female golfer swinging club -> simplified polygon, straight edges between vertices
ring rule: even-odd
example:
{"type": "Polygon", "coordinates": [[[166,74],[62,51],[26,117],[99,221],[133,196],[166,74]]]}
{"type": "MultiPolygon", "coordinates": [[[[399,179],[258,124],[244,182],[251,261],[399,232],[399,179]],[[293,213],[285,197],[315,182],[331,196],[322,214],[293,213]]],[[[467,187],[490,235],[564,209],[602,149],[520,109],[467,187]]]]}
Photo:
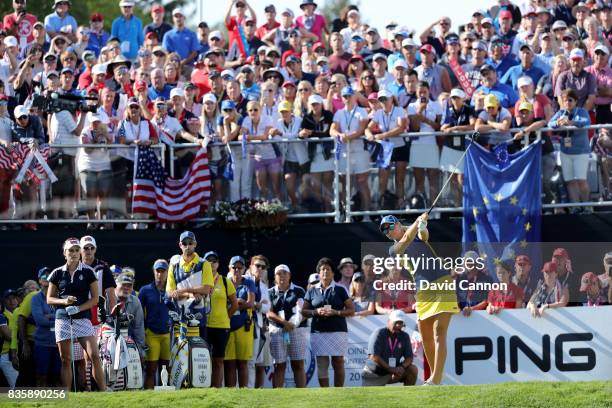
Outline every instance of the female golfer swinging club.
{"type": "MultiPolygon", "coordinates": [[[[416,285],[416,307],[419,330],[423,340],[424,352],[431,369],[431,375],[424,385],[439,385],[442,381],[447,351],[446,337],[452,315],[458,312],[457,298],[454,290],[445,289],[453,281],[448,271],[440,267],[440,263],[429,261],[429,265],[421,265],[417,267],[413,264],[404,265],[413,274],[416,285]],[[436,283],[437,289],[420,289],[422,283],[436,283]]],[[[394,258],[398,255],[406,254],[409,258],[433,259],[437,257],[433,249],[428,243],[429,234],[427,228],[428,213],[422,213],[412,225],[405,226],[393,215],[383,217],[380,224],[380,231],[395,242],[389,249],[389,256],[394,258]]]]}

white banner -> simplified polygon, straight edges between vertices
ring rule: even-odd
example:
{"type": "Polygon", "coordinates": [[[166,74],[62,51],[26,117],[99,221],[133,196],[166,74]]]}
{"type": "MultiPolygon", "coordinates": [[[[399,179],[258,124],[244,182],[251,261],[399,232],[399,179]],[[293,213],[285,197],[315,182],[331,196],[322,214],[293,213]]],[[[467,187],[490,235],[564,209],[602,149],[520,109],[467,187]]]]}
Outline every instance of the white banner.
{"type": "MultiPolygon", "coordinates": [[[[546,311],[543,318],[532,318],[527,309],[505,310],[497,315],[492,316],[483,311],[473,312],[471,316],[455,315],[451,322],[448,337],[448,355],[445,368],[444,384],[481,384],[505,382],[544,381],[577,381],[612,380],[612,306],[598,307],[575,307],[546,311]]],[[[361,386],[361,372],[367,357],[367,346],[370,334],[375,330],[385,325],[387,317],[378,315],[365,318],[349,318],[349,342],[345,360],[345,386],[361,386]]],[[[305,365],[309,387],[318,387],[315,359],[308,349],[305,365]]],[[[419,368],[419,383],[423,382],[422,346],[415,356],[415,363],[419,368]]],[[[416,314],[409,314],[406,329],[412,338],[416,325],[416,314]]],[[[294,386],[291,370],[288,363],[286,386],[294,386]]],[[[330,367],[329,378],[333,385],[333,371],[330,367]]],[[[272,368],[266,377],[271,378],[272,368]]]]}

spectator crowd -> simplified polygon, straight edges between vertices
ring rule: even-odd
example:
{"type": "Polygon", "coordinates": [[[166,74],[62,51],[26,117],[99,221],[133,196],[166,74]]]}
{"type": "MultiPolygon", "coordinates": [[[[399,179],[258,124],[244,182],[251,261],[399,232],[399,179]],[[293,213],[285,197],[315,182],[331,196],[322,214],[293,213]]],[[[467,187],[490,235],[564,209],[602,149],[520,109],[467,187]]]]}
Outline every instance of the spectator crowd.
{"type": "Polygon", "coordinates": [[[193,149],[179,147],[188,142],[207,147],[215,201],[256,197],[283,199],[292,211],[330,212],[336,159],[343,186],[349,164],[356,206],[366,210],[406,208],[417,194],[423,204],[436,197],[442,172],[457,172],[449,204],[460,205],[463,167],[459,160],[475,129],[484,135],[476,141],[488,148],[507,142],[513,150],[537,139],[534,133],[545,126],[577,129],[543,133],[543,178],[546,201],[591,201],[587,174],[591,150],[601,163],[602,198],[610,199],[610,161],[612,146],[609,129],[586,131],[584,126],[611,123],[612,77],[610,66],[611,13],[609,1],[529,0],[521,4],[500,0],[491,8],[474,11],[471,20],[455,27],[449,17],[440,17],[419,34],[393,20],[384,27],[369,26],[356,6],[350,6],[329,23],[313,1],[302,1],[299,11],[270,5],[256,12],[246,0],[229,0],[224,21],[226,31],[211,30],[206,20],[199,22],[195,31],[187,27],[185,9],[165,10],[162,4],[152,4],[147,22],[135,16],[133,0],[118,2],[118,17],[93,13],[87,21],[77,21],[71,14],[73,4],[68,0],[54,0],[51,13],[40,20],[28,11],[26,0],[12,0],[14,12],[4,16],[0,37],[0,145],[8,157],[20,146],[32,148],[52,143],[47,162],[59,180],[52,184],[29,177],[19,184],[14,181],[18,168],[6,166],[0,169],[0,211],[2,218],[130,218],[130,195],[133,176],[134,146],[163,144],[177,147],[172,161],[165,148],[165,168],[173,167],[177,177],[184,174],[194,156],[193,149]],[[64,108],[50,114],[32,103],[35,95],[90,96],[94,112],[86,113],[64,108]],[[560,192],[550,181],[558,166],[568,192],[560,192]],[[111,33],[104,31],[104,20],[113,18],[111,33]],[[104,148],[108,144],[130,145],[130,149],[104,148]],[[87,144],[85,148],[57,146],[87,144]],[[299,138],[303,143],[282,143],[299,138]],[[403,136],[407,131],[424,135],[403,136]]]}
{"type": "MultiPolygon", "coordinates": [[[[118,308],[131,316],[127,332],[139,350],[145,375],[145,389],[159,383],[158,371],[171,360],[172,326],[170,311],[183,304],[195,313],[201,312],[196,333],[207,341],[211,357],[213,387],[264,387],[266,374],[272,369],[273,387],[285,387],[285,374],[289,365],[297,388],[306,386],[305,358],[308,348],[315,359],[320,387],[343,386],[345,382],[345,357],[349,333],[347,321],[375,314],[388,315],[388,324],[372,333],[367,351],[368,357],[362,376],[364,385],[382,385],[393,382],[414,385],[417,375],[412,349],[419,345],[402,330],[406,313],[415,313],[415,291],[388,289],[414,279],[407,269],[388,269],[381,276],[374,273],[375,256],[365,255],[358,266],[348,256],[336,263],[326,256],[318,261],[304,288],[295,283],[304,277],[291,275],[292,265],[274,265],[266,255],[256,255],[247,260],[239,255],[231,256],[207,248],[202,256],[196,249],[200,247],[193,232],[185,231],[179,237],[180,254],[154,261],[151,272],[109,264],[99,258],[103,250],[92,236],[66,239],[62,248],[66,263],[58,268],[41,267],[35,280],[28,280],[17,290],[8,289],[3,292],[0,318],[1,372],[9,386],[70,386],[73,382],[78,390],[106,388],[105,376],[101,372],[98,345],[108,319],[118,308]],[[333,382],[329,377],[330,365],[333,371],[333,382]],[[104,296],[104,302],[98,302],[98,295],[104,296]],[[390,285],[376,285],[377,280],[390,285]]],[[[467,317],[475,310],[486,310],[493,318],[505,309],[527,308],[535,319],[547,314],[549,309],[564,307],[596,307],[612,303],[612,251],[603,256],[603,273],[585,272],[572,262],[572,256],[566,248],[555,248],[549,261],[537,266],[526,254],[497,263],[494,270],[477,267],[477,262],[465,262],[466,270],[450,271],[457,282],[457,301],[462,314],[467,317]],[[487,290],[464,289],[493,281],[507,284],[506,288],[487,290]],[[461,280],[473,285],[460,285],[461,280]]],[[[480,255],[468,250],[463,258],[475,260],[480,255]]]]}

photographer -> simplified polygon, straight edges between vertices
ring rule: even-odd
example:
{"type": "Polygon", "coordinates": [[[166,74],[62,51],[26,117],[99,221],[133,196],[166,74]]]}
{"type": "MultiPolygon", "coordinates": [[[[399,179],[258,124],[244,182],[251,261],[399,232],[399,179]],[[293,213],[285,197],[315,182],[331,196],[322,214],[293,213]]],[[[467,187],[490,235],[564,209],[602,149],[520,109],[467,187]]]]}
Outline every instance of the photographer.
{"type": "MultiPolygon", "coordinates": [[[[75,177],[76,173],[75,168],[75,159],[77,148],[66,148],[60,149],[54,148],[51,156],[49,160],[49,165],[59,180],[52,185],[52,193],[53,199],[51,204],[52,214],[52,218],[60,218],[60,213],[63,218],[71,218],[74,205],[75,193],[75,177]]],[[[76,112],[64,109],[51,115],[49,122],[49,139],[50,143],[55,145],[72,144],[79,144],[79,137],[84,127],[86,115],[81,113],[78,119],[76,112]]],[[[63,68],[60,78],[61,85],[63,90],[70,86],[74,78],[73,71],[69,68],[63,68]]]]}
{"type": "MultiPolygon", "coordinates": [[[[110,160],[110,154],[108,149],[90,148],[85,148],[80,151],[77,162],[79,171],[79,178],[82,190],[86,196],[87,200],[87,207],[88,215],[90,220],[95,218],[97,205],[98,198],[101,204],[98,219],[103,219],[107,209],[106,199],[109,194],[112,184],[112,176],[110,160]]],[[[87,113],[89,125],[80,135],[80,144],[111,144],[113,141],[113,136],[109,133],[107,128],[98,115],[87,113]]],[[[91,223],[87,225],[87,229],[95,229],[95,225],[91,223]]]]}
{"type": "Polygon", "coordinates": [[[27,99],[33,91],[32,77],[36,74],[33,69],[42,70],[40,62],[42,55],[42,50],[38,47],[33,47],[30,51],[28,57],[19,64],[19,71],[12,84],[17,101],[21,104],[25,103],[27,99]]]}

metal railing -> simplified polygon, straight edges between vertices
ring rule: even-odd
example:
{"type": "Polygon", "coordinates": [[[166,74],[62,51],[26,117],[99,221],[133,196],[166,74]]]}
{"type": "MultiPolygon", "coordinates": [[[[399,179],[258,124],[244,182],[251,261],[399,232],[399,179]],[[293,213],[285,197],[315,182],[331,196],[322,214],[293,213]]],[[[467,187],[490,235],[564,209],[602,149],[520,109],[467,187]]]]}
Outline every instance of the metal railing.
{"type": "MultiPolygon", "coordinates": [[[[378,216],[403,214],[408,215],[421,213],[423,209],[409,209],[362,211],[353,211],[351,198],[352,188],[351,177],[345,177],[344,195],[341,191],[340,163],[334,151],[333,156],[334,165],[333,198],[332,203],[333,211],[329,212],[307,213],[295,213],[289,214],[289,219],[329,218],[333,218],[336,223],[343,222],[351,222],[353,217],[360,216],[378,216]],[[344,214],[341,206],[344,200],[344,214]]],[[[113,218],[111,219],[0,219],[0,223],[23,224],[39,223],[58,224],[107,223],[119,224],[136,223],[150,224],[158,222],[153,219],[125,219],[113,218]]],[[[177,144],[168,144],[160,143],[151,147],[160,149],[162,164],[168,168],[171,176],[175,175],[176,150],[199,148],[200,144],[191,143],[177,144]],[[166,157],[165,150],[168,150],[169,163],[164,163],[166,157]]],[[[318,138],[292,139],[280,137],[276,137],[272,140],[247,142],[251,145],[256,145],[282,143],[307,143],[336,142],[336,138],[318,138]]],[[[111,144],[106,145],[94,144],[63,144],[61,145],[49,145],[53,150],[71,148],[135,149],[135,145],[111,144]]],[[[597,202],[543,204],[542,209],[553,209],[573,207],[603,207],[612,206],[612,201],[597,202]]],[[[473,131],[447,133],[443,132],[414,132],[404,133],[396,137],[427,137],[472,135],[473,131]]],[[[539,139],[543,132],[555,132],[579,130],[593,130],[605,128],[612,128],[612,123],[603,125],[593,125],[578,129],[574,127],[553,129],[549,128],[544,128],[537,131],[539,139]]],[[[438,207],[433,209],[432,213],[463,213],[463,207],[438,207]]],[[[351,148],[345,149],[346,167],[343,173],[347,175],[351,175],[351,148]]],[[[203,217],[193,220],[193,222],[204,223],[214,221],[213,217],[203,217]]],[[[229,146],[242,146],[241,141],[229,142],[229,146]]],[[[514,133],[523,130],[523,128],[513,128],[507,132],[514,133]]],[[[208,146],[227,146],[222,143],[212,143],[208,146]]],[[[490,135],[501,132],[489,132],[484,135],[490,135]]],[[[370,172],[376,171],[374,167],[370,167],[370,172]]],[[[527,134],[524,139],[528,141],[527,134]]]]}

